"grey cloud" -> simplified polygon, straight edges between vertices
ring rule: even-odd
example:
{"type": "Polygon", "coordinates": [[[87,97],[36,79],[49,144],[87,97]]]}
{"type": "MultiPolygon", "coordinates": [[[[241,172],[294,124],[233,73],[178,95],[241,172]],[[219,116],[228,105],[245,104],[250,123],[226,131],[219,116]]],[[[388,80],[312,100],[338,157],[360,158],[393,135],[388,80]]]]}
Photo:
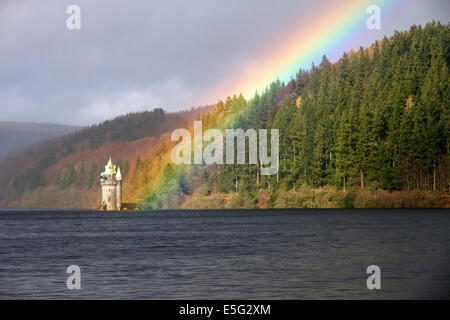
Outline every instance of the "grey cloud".
{"type": "Polygon", "coordinates": [[[107,1],[80,0],[76,1],[8,1],[2,3],[0,14],[0,120],[40,121],[79,124],[95,123],[116,115],[145,108],[162,107],[169,111],[183,109],[216,101],[214,88],[233,73],[260,46],[265,37],[272,38],[286,26],[281,21],[288,23],[293,19],[292,8],[301,8],[302,4],[297,1],[291,1],[282,5],[260,1],[107,1]],[[67,30],[66,25],[66,9],[69,4],[78,4],[81,9],[82,30],[67,30]]]}
{"type": "Polygon", "coordinates": [[[313,6],[322,5],[324,1],[311,1],[232,0],[222,1],[200,0],[155,1],[83,0],[58,1],[0,0],[0,120],[51,122],[70,124],[92,124],[131,111],[137,111],[146,108],[162,107],[170,112],[217,101],[219,93],[215,91],[220,85],[237,75],[241,67],[252,60],[256,53],[273,45],[279,37],[289,31],[289,27],[308,13],[313,6]],[[74,3],[81,7],[82,30],[67,30],[66,25],[66,7],[74,3]]]}

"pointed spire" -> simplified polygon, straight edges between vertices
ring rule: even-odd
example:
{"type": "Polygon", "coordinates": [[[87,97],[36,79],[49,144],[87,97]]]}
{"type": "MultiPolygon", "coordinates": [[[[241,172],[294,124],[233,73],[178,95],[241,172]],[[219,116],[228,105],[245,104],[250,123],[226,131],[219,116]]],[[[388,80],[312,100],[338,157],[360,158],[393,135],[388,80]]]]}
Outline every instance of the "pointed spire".
{"type": "Polygon", "coordinates": [[[116,180],[118,181],[122,180],[120,168],[119,166],[118,168],[115,178],[116,176],[116,180]]]}
{"type": "Polygon", "coordinates": [[[105,165],[105,169],[103,173],[101,173],[107,175],[110,174],[116,174],[116,172],[115,170],[116,166],[112,164],[112,160],[110,155],[109,160],[106,166],[105,165]]]}

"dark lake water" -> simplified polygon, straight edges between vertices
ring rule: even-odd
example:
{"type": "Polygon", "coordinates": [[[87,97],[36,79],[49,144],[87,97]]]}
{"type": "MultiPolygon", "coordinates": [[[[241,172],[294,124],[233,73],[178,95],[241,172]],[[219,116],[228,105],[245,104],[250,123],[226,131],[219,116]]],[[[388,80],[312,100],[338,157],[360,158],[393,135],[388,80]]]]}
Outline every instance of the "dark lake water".
{"type": "Polygon", "coordinates": [[[354,298],[358,299],[445,298],[450,297],[450,210],[335,210],[251,211],[239,210],[217,211],[175,211],[107,213],[88,211],[4,211],[0,212],[0,299],[25,298],[65,298],[88,299],[94,298],[157,299],[289,299],[354,298]],[[381,269],[381,290],[368,290],[366,286],[366,267],[377,264],[381,269]],[[68,290],[66,267],[77,264],[81,270],[81,290],[68,290]]]}

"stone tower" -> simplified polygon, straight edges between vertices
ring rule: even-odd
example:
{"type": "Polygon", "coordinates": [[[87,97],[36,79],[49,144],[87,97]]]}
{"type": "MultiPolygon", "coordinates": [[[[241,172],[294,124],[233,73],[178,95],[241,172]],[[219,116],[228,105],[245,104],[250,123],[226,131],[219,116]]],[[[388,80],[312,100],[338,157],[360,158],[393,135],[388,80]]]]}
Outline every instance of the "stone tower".
{"type": "Polygon", "coordinates": [[[122,179],[120,169],[118,167],[116,172],[116,166],[112,164],[111,156],[105,168],[100,177],[100,181],[102,188],[102,204],[101,206],[103,210],[111,211],[112,210],[120,210],[122,206],[122,194],[121,196],[122,188],[122,179]]]}

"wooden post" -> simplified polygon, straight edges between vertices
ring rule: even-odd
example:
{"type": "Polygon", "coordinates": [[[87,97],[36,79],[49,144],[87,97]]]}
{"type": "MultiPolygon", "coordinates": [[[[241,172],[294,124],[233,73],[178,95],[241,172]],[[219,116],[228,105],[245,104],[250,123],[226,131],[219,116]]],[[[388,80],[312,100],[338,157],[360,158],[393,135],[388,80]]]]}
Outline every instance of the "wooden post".
{"type": "Polygon", "coordinates": [[[437,190],[436,189],[436,163],[434,163],[433,170],[433,191],[437,190]]]}
{"type": "Polygon", "coordinates": [[[278,154],[277,161],[277,177],[276,182],[277,180],[277,186],[279,182],[279,156],[278,154]]]}
{"type": "Polygon", "coordinates": [[[361,188],[364,189],[363,171],[361,167],[360,171],[361,183],[361,188]]]}
{"type": "Polygon", "coordinates": [[[260,170],[258,166],[257,169],[257,175],[256,179],[257,178],[256,182],[257,186],[258,189],[260,185],[260,176],[259,178],[260,170]]]}

